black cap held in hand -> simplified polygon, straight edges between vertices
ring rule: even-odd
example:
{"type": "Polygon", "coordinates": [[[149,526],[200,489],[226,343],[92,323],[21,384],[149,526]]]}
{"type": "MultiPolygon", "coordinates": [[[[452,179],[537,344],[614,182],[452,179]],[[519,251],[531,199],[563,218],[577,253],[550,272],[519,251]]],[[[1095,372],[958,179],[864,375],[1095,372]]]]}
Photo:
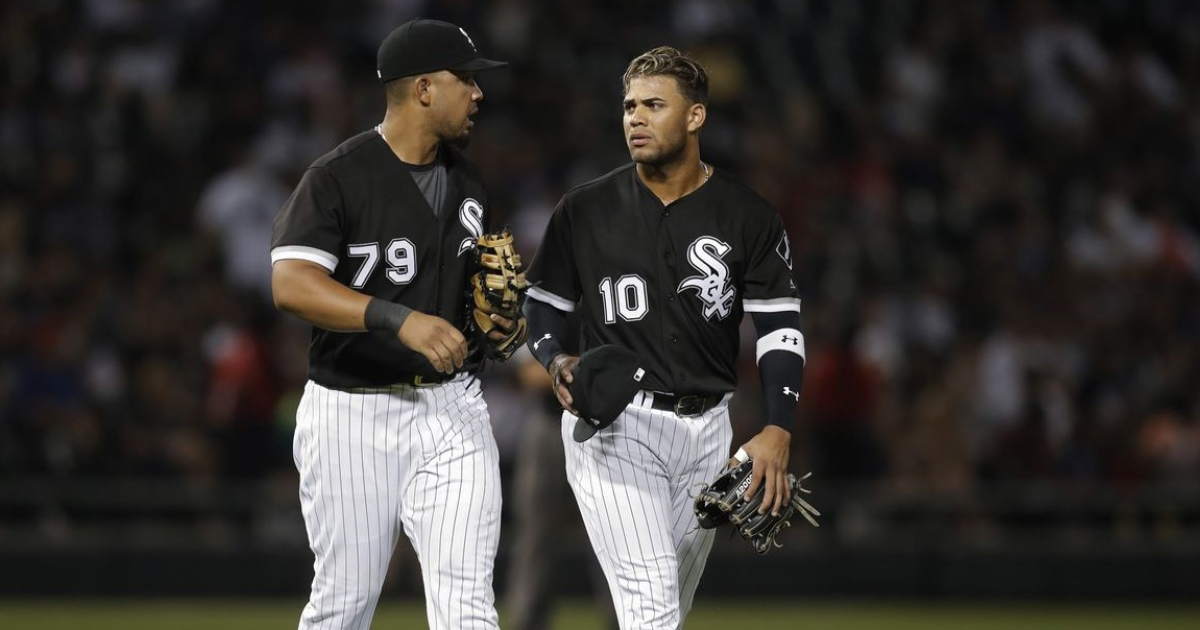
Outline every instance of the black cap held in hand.
{"type": "Polygon", "coordinates": [[[447,22],[425,19],[417,19],[403,24],[392,31],[380,45],[377,56],[377,76],[384,83],[398,78],[442,70],[463,71],[478,71],[508,65],[504,62],[483,59],[479,54],[474,43],[463,29],[447,22]]]}
{"type": "Polygon", "coordinates": [[[574,371],[573,382],[568,386],[574,406],[580,415],[574,428],[573,437],[578,443],[590,438],[598,431],[612,424],[630,402],[640,388],[640,382],[646,372],[640,367],[637,354],[623,347],[609,344],[597,347],[583,354],[574,371]]]}

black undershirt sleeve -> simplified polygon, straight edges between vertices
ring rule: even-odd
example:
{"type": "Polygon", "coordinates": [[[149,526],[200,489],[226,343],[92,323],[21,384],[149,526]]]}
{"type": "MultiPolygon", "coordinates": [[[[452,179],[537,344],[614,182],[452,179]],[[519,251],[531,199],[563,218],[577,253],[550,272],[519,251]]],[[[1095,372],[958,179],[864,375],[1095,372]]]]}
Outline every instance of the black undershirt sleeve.
{"type": "Polygon", "coordinates": [[[551,305],[536,299],[526,299],[523,310],[529,327],[529,332],[526,343],[532,353],[542,365],[548,369],[553,357],[564,351],[563,341],[568,334],[567,314],[551,305]]]}
{"type": "Polygon", "coordinates": [[[761,345],[765,339],[781,339],[785,342],[777,348],[769,349],[759,357],[758,364],[765,406],[767,424],[775,425],[791,432],[803,380],[804,362],[803,339],[799,332],[799,313],[789,311],[773,313],[750,313],[761,345]],[[795,331],[794,335],[788,331],[795,331]]]}

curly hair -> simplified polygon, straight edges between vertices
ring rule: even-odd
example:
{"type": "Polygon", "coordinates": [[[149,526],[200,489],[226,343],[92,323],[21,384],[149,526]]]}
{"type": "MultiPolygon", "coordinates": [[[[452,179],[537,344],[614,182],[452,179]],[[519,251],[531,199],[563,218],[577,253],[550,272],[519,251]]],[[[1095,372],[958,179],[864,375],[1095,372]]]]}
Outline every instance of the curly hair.
{"type": "Polygon", "coordinates": [[[707,104],[708,94],[708,76],[703,66],[690,55],[670,46],[660,46],[640,55],[632,60],[622,78],[623,93],[628,93],[630,83],[633,78],[653,76],[669,76],[675,78],[681,94],[692,103],[707,104]]]}

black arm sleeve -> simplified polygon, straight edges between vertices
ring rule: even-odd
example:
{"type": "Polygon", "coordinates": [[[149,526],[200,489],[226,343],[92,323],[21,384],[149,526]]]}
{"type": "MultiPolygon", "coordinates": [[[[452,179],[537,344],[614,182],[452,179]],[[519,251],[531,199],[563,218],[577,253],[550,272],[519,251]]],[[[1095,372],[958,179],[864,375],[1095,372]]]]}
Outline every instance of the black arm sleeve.
{"type": "Polygon", "coordinates": [[[567,314],[551,305],[536,299],[526,299],[523,309],[529,328],[529,334],[526,342],[531,352],[543,366],[549,369],[550,362],[556,355],[564,351],[563,341],[568,333],[567,314]]]}
{"type": "Polygon", "coordinates": [[[782,312],[754,312],[752,317],[759,340],[758,363],[766,413],[766,422],[791,431],[803,381],[804,359],[803,337],[799,332],[799,314],[792,311],[782,312]]]}

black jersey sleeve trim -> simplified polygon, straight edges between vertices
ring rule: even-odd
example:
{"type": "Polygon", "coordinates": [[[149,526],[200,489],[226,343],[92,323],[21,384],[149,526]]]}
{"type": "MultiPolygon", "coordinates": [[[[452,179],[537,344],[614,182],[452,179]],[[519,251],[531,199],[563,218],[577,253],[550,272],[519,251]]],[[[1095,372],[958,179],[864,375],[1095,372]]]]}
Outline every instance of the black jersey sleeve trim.
{"type": "Polygon", "coordinates": [[[801,313],[801,302],[800,298],[790,297],[778,297],[780,298],[762,299],[743,299],[743,311],[750,313],[763,313],[786,312],[793,311],[796,313],[801,313]]]}
{"type": "Polygon", "coordinates": [[[527,296],[532,299],[545,303],[557,309],[566,313],[574,312],[576,307],[574,302],[545,290],[538,287],[530,287],[527,292],[527,296]]]}

